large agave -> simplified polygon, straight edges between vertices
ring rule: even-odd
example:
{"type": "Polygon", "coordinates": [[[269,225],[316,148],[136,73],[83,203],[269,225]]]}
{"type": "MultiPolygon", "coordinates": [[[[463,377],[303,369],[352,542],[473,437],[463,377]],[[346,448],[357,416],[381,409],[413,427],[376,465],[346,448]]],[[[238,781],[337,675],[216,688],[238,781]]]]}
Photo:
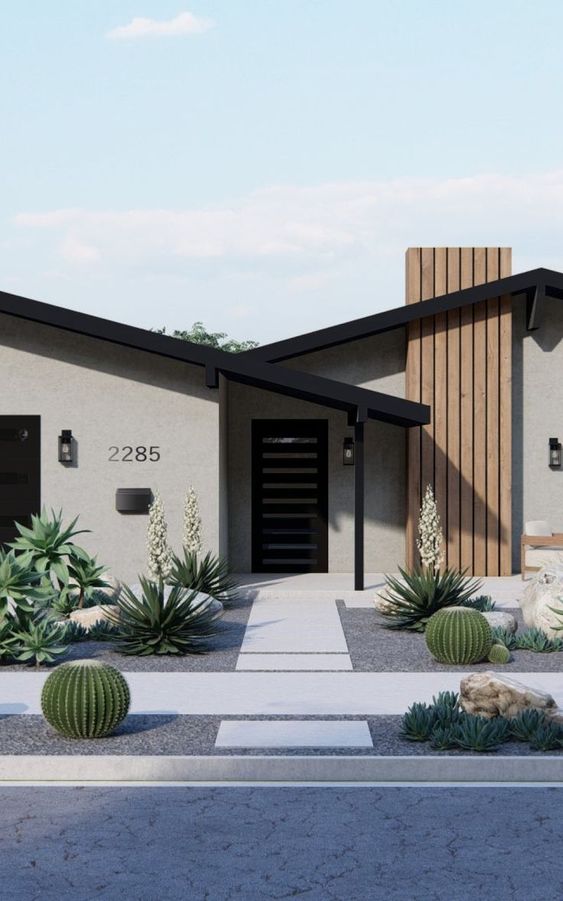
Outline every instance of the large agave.
{"type": "Polygon", "coordinates": [[[117,649],[126,654],[135,655],[200,653],[205,650],[206,640],[216,632],[216,620],[222,615],[223,607],[219,600],[176,584],[167,590],[161,581],[156,582],[140,577],[141,596],[137,597],[128,586],[123,586],[117,602],[120,611],[107,613],[109,620],[116,628],[117,649]]]}
{"type": "Polygon", "coordinates": [[[44,507],[40,515],[32,515],[32,526],[28,528],[19,523],[15,523],[19,536],[9,546],[29,565],[39,573],[45,576],[45,580],[55,581],[58,587],[68,585],[70,578],[70,572],[67,564],[69,559],[90,559],[87,553],[70,539],[89,530],[75,530],[78,516],[65,528],[62,523],[62,511],[57,514],[52,510],[50,516],[44,507]]]}
{"type": "Polygon", "coordinates": [[[209,551],[200,561],[197,553],[184,549],[184,559],[174,556],[172,572],[169,580],[171,584],[177,584],[193,590],[207,594],[225,604],[234,601],[238,594],[236,581],[231,577],[227,561],[219,556],[212,555],[209,551]]]}
{"type": "Polygon", "coordinates": [[[7,552],[0,547],[0,616],[4,616],[10,607],[29,612],[33,609],[33,601],[47,601],[52,595],[52,591],[39,587],[40,574],[33,569],[29,561],[17,556],[13,550],[7,552]]]}
{"type": "Polygon", "coordinates": [[[416,569],[411,572],[399,568],[401,579],[386,575],[386,603],[378,612],[390,621],[385,625],[389,628],[423,632],[429,619],[435,612],[446,607],[463,606],[481,586],[480,580],[467,577],[465,573],[447,569],[438,572],[416,569]]]}
{"type": "Polygon", "coordinates": [[[65,627],[53,624],[46,620],[30,623],[24,631],[14,632],[16,643],[14,657],[18,662],[35,663],[38,668],[41,663],[52,663],[58,657],[66,653],[67,649],[65,631],[65,627]]]}

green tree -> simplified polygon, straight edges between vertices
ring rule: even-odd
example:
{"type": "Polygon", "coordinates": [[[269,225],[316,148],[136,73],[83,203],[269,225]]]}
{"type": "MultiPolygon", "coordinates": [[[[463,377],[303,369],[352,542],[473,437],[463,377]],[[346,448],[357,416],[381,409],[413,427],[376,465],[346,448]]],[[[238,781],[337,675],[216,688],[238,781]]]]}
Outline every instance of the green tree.
{"type": "MultiPolygon", "coordinates": [[[[227,337],[227,333],[212,333],[207,331],[202,322],[198,321],[193,324],[190,330],[174,330],[171,334],[172,337],[198,344],[202,344],[206,345],[229,352],[237,353],[251,349],[258,346],[258,342],[250,340],[245,340],[241,341],[227,337]]],[[[157,334],[166,334],[166,328],[154,329],[157,334]]]]}

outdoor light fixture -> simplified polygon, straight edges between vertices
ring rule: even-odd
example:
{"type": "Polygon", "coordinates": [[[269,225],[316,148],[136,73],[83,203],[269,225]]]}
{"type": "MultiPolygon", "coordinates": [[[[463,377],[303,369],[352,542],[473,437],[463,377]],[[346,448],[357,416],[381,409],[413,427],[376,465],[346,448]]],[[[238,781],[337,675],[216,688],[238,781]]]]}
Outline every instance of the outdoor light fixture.
{"type": "Polygon", "coordinates": [[[60,463],[67,464],[71,464],[74,462],[72,430],[62,430],[62,431],[58,439],[58,459],[60,463]]]}
{"type": "Polygon", "coordinates": [[[561,467],[561,451],[562,447],[557,437],[553,437],[549,439],[549,465],[552,469],[561,467]]]}
{"type": "Polygon", "coordinates": [[[354,465],[355,461],[355,452],[354,439],[351,437],[345,437],[343,443],[343,465],[354,465]]]}

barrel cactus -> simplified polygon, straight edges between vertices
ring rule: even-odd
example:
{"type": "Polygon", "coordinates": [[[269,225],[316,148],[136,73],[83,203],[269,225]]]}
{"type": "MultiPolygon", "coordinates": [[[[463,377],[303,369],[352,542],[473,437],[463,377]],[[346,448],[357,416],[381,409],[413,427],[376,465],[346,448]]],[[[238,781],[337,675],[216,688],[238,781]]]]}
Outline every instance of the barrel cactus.
{"type": "Polygon", "coordinates": [[[502,665],[508,663],[510,659],[510,652],[508,648],[502,644],[496,643],[491,646],[488,656],[488,661],[494,664],[502,665]]]}
{"type": "Polygon", "coordinates": [[[116,668],[96,660],[80,660],[62,664],[50,674],[45,682],[41,697],[42,710],[46,720],[57,731],[69,738],[97,738],[106,736],[118,726],[127,714],[130,702],[129,687],[124,677],[116,668]]]}
{"type": "Polygon", "coordinates": [[[463,607],[451,607],[443,609],[432,615],[427,624],[425,635],[428,648],[438,662],[453,665],[465,665],[475,663],[487,657],[493,643],[491,629],[485,617],[476,610],[463,607]]]}

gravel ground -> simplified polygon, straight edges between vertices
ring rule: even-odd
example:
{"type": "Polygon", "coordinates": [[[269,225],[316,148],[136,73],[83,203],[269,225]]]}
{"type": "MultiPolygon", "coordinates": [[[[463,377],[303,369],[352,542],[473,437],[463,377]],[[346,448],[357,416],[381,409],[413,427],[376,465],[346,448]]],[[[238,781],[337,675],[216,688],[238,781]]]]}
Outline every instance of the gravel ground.
{"type": "MultiPolygon", "coordinates": [[[[113,736],[96,740],[70,740],[56,734],[42,717],[37,715],[0,716],[0,754],[99,755],[183,755],[254,756],[258,755],[369,756],[418,756],[435,755],[468,756],[473,752],[462,751],[434,752],[428,744],[404,740],[400,735],[401,716],[367,717],[374,745],[373,749],[328,748],[258,749],[215,749],[215,741],[220,722],[230,717],[165,715],[157,716],[129,716],[113,736]]],[[[524,743],[511,742],[501,746],[497,753],[503,756],[529,755],[542,756],[543,752],[534,752],[524,743]]],[[[272,720],[295,719],[295,717],[258,717],[238,716],[233,719],[272,720]]],[[[298,719],[348,719],[365,720],[365,717],[309,717],[298,719]]]]}
{"type": "MultiPolygon", "coordinates": [[[[373,672],[419,672],[466,671],[468,666],[443,665],[434,660],[427,648],[423,634],[388,629],[381,625],[376,612],[369,609],[347,608],[341,600],[337,604],[348,646],[354,671],[373,672]]],[[[558,672],[563,670],[563,652],[544,653],[516,650],[511,652],[511,659],[508,664],[497,667],[500,672],[558,672]]],[[[471,665],[471,671],[485,671],[492,669],[492,664],[485,662],[471,665]]],[[[520,610],[511,610],[512,615],[516,616],[519,632],[525,628],[520,610]]]]}
{"type": "MultiPolygon", "coordinates": [[[[61,663],[76,659],[95,658],[128,671],[173,672],[234,672],[252,603],[252,599],[244,598],[230,605],[217,625],[217,634],[209,640],[208,649],[205,653],[182,656],[157,656],[139,657],[119,654],[111,643],[86,641],[70,644],[68,653],[59,659],[61,663]]],[[[36,668],[16,665],[2,665],[1,671],[16,671],[25,672],[36,668]]],[[[50,671],[54,666],[42,666],[38,671],[50,671]]]]}

